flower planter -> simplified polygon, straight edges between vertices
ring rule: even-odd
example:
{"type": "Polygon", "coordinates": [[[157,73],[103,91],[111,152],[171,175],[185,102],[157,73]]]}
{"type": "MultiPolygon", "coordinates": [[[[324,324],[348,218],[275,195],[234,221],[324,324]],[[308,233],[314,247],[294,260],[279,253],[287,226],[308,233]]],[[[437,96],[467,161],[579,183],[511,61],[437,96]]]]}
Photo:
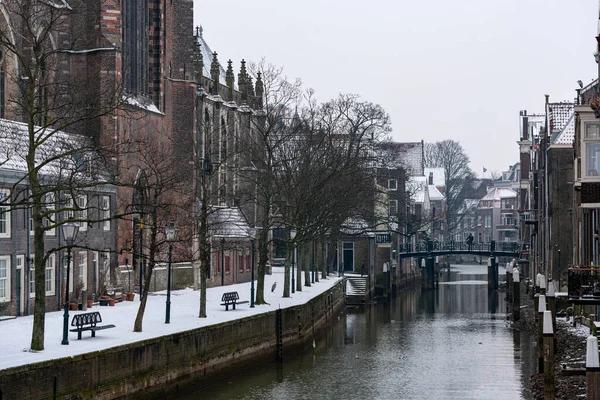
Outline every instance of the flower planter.
{"type": "Polygon", "coordinates": [[[126,300],[129,301],[134,301],[135,293],[127,293],[126,296],[126,300]]]}
{"type": "Polygon", "coordinates": [[[73,311],[77,311],[79,307],[79,305],[75,303],[69,303],[69,310],[73,311]]]}
{"type": "Polygon", "coordinates": [[[92,308],[93,304],[93,300],[87,300],[87,308],[92,308]]]}
{"type": "Polygon", "coordinates": [[[99,305],[102,306],[108,306],[108,303],[110,299],[110,297],[106,296],[100,296],[99,299],[99,305]]]}
{"type": "Polygon", "coordinates": [[[114,306],[116,302],[116,300],[111,298],[111,299],[108,300],[109,306],[114,306]]]}

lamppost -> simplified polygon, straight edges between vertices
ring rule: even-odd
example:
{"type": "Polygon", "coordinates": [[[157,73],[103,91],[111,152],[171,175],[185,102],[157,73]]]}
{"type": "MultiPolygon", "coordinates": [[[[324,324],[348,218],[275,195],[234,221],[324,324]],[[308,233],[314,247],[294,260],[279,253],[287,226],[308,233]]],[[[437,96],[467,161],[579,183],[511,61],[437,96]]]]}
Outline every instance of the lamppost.
{"type": "Polygon", "coordinates": [[[170,309],[171,303],[170,298],[171,292],[172,260],[172,243],[177,240],[177,229],[172,225],[165,227],[165,231],[166,239],[169,243],[168,252],[168,266],[167,289],[166,310],[165,323],[170,323],[170,309]]]}
{"type": "Polygon", "coordinates": [[[314,238],[312,241],[311,261],[311,283],[315,283],[315,264],[314,266],[315,258],[315,249],[314,238]]]}
{"type": "Polygon", "coordinates": [[[224,254],[225,238],[222,238],[221,241],[221,286],[224,286],[224,254]]]}
{"type": "Polygon", "coordinates": [[[256,228],[250,228],[251,244],[251,289],[250,308],[254,308],[254,303],[255,299],[254,292],[255,294],[254,283],[255,258],[255,238],[257,230],[256,228]]]}
{"type": "Polygon", "coordinates": [[[70,272],[71,250],[73,243],[74,239],[77,235],[78,230],[79,226],[72,222],[68,222],[62,225],[62,230],[63,236],[67,244],[67,262],[66,285],[64,308],[63,333],[62,345],[69,345],[68,334],[68,323],[69,315],[68,311],[69,293],[69,280],[70,272]]]}
{"type": "Polygon", "coordinates": [[[291,292],[295,294],[295,281],[294,268],[296,253],[295,255],[296,249],[294,241],[295,238],[297,233],[295,229],[291,229],[290,232],[290,237],[292,241],[292,245],[293,247],[292,252],[291,273],[291,282],[292,288],[291,292]]]}

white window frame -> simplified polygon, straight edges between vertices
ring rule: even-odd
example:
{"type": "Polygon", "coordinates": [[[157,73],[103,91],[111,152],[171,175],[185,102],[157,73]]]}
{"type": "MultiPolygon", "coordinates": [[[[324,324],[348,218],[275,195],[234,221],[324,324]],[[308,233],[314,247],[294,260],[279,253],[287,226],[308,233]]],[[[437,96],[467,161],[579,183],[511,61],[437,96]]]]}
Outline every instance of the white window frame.
{"type": "MultiPolygon", "coordinates": [[[[72,293],[74,290],[73,282],[74,266],[74,256],[72,253],[69,262],[69,270],[68,281],[69,291],[72,293]]],[[[65,259],[64,272],[66,276],[67,265],[66,261],[67,257],[63,258],[65,259]]]]}
{"type": "Polygon", "coordinates": [[[88,216],[87,209],[87,195],[78,195],[76,198],[77,205],[81,210],[76,211],[76,219],[84,220],[79,223],[79,231],[87,231],[88,222],[86,221],[88,216]]]}
{"type": "Polygon", "coordinates": [[[79,262],[78,267],[78,283],[81,282],[83,283],[83,289],[81,290],[87,290],[87,268],[88,270],[87,260],[88,256],[87,251],[82,251],[78,253],[79,262]]]}
{"type": "MultiPolygon", "coordinates": [[[[35,298],[35,259],[33,254],[30,254],[29,258],[30,258],[29,262],[28,279],[27,278],[28,285],[29,297],[31,298],[35,298]]],[[[27,265],[27,260],[25,260],[25,265],[27,265]]]]}
{"type": "Polygon", "coordinates": [[[102,196],[101,199],[102,204],[101,205],[102,215],[103,223],[102,221],[103,230],[106,231],[110,231],[111,227],[111,222],[110,217],[111,219],[110,206],[110,196],[102,196]]]}
{"type": "Polygon", "coordinates": [[[395,179],[388,179],[388,190],[392,191],[396,191],[397,189],[397,180],[395,179]]]}
{"type": "Polygon", "coordinates": [[[588,145],[595,145],[599,147],[599,158],[600,156],[600,122],[594,121],[584,121],[581,125],[582,151],[581,150],[582,158],[582,166],[581,171],[582,181],[600,181],[600,159],[597,163],[599,168],[594,169],[590,169],[588,165],[588,145]],[[598,133],[597,137],[587,138],[587,128],[592,125],[594,125],[598,128],[598,133]],[[597,172],[594,174],[590,174],[590,171],[595,171],[597,172]]]}
{"type": "Polygon", "coordinates": [[[94,283],[94,291],[97,292],[98,290],[98,286],[99,266],[99,252],[97,251],[93,251],[92,254],[92,270],[93,268],[95,278],[94,283]]]}
{"type": "Polygon", "coordinates": [[[514,220],[513,215],[509,213],[504,213],[506,214],[502,214],[502,225],[508,226],[509,225],[514,225],[514,220]],[[508,220],[508,219],[510,218],[510,224],[508,220]]]}
{"type": "Polygon", "coordinates": [[[491,228],[492,223],[492,219],[491,215],[485,215],[484,220],[484,227],[487,228],[491,228]]]}
{"type": "Polygon", "coordinates": [[[65,211],[65,220],[71,219],[75,217],[74,210],[74,201],[72,197],[67,195],[64,207],[68,210],[65,211]]]}
{"type": "Polygon", "coordinates": [[[396,199],[389,199],[389,204],[388,211],[390,216],[397,216],[398,212],[398,200],[396,199]],[[394,207],[395,211],[393,214],[392,210],[394,207]]]}
{"type": "MultiPolygon", "coordinates": [[[[51,192],[46,195],[45,208],[48,210],[55,210],[56,208],[55,202],[56,198],[55,193],[51,192]]],[[[56,230],[57,229],[53,228],[52,229],[48,229],[45,233],[46,236],[53,236],[56,234],[56,230]]],[[[46,218],[47,225],[51,225],[52,223],[50,220],[50,218],[46,218]]],[[[55,220],[56,220],[55,215],[51,214],[55,220]]]]}
{"type": "MultiPolygon", "coordinates": [[[[0,209],[1,213],[0,214],[1,215],[5,216],[4,223],[5,227],[4,231],[0,231],[0,238],[11,238],[11,215],[10,206],[1,206],[0,209]]],[[[8,197],[9,193],[8,189],[0,189],[0,198],[8,197]]]]}
{"type": "Polygon", "coordinates": [[[55,261],[56,259],[55,254],[50,254],[47,259],[45,269],[45,284],[46,296],[51,296],[55,295],[55,261]]]}
{"type": "Polygon", "coordinates": [[[0,282],[0,286],[4,285],[4,296],[0,295],[0,302],[11,302],[11,256],[0,256],[0,262],[4,263],[5,272],[4,275],[0,274],[0,282]]]}

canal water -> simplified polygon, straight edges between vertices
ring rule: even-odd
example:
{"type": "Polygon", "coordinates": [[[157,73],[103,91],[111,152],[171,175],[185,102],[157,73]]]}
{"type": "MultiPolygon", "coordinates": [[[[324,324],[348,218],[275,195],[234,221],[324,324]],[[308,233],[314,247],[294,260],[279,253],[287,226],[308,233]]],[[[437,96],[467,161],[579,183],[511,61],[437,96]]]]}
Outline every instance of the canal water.
{"type": "Polygon", "coordinates": [[[535,361],[535,347],[528,333],[513,330],[506,318],[505,292],[488,292],[486,265],[453,265],[450,272],[442,272],[438,290],[428,292],[417,290],[401,293],[387,304],[377,304],[363,309],[347,310],[327,335],[317,340],[314,349],[286,359],[283,365],[273,363],[257,367],[245,373],[182,398],[187,399],[364,399],[531,399],[525,384],[534,371],[535,361]]]}

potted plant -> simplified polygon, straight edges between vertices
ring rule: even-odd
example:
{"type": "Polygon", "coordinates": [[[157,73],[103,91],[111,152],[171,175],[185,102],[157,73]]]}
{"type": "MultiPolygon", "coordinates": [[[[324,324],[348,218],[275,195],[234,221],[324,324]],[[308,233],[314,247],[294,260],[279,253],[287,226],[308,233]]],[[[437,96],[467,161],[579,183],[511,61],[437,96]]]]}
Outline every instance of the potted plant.
{"type": "Polygon", "coordinates": [[[129,301],[134,301],[135,293],[129,292],[127,293],[126,294],[126,300],[129,301]]]}
{"type": "Polygon", "coordinates": [[[112,298],[109,298],[108,302],[109,306],[114,306],[116,302],[116,299],[112,298]]]}
{"type": "Polygon", "coordinates": [[[89,294],[87,300],[87,308],[92,308],[93,304],[93,294],[89,294]]]}
{"type": "Polygon", "coordinates": [[[99,304],[101,306],[108,306],[108,303],[110,299],[110,297],[106,295],[103,295],[98,298],[99,304]]]}

